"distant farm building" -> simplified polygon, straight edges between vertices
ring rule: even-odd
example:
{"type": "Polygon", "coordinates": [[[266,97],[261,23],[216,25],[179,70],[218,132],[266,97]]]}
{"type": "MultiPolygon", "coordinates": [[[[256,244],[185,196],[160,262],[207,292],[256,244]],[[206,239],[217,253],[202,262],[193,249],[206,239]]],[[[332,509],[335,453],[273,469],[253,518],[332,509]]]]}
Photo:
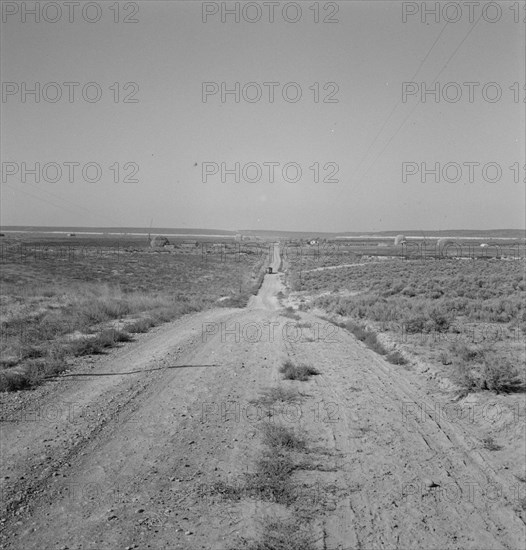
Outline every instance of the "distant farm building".
{"type": "Polygon", "coordinates": [[[165,246],[170,244],[169,240],[166,237],[162,236],[155,236],[150,242],[150,246],[153,248],[161,248],[165,246]]]}
{"type": "Polygon", "coordinates": [[[76,234],[74,233],[68,233],[67,236],[70,237],[76,237],[76,234]]]}

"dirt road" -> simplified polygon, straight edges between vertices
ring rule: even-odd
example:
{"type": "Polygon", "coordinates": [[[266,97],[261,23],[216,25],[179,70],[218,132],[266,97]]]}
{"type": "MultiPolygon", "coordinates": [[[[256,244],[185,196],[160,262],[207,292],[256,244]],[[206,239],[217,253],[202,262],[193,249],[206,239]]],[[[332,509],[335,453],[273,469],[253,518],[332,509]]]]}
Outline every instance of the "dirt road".
{"type": "MultiPolygon", "coordinates": [[[[282,315],[276,294],[282,289],[281,274],[267,275],[260,291],[246,309],[219,309],[191,315],[157,328],[105,356],[80,363],[78,367],[30,393],[3,395],[1,434],[1,475],[2,501],[0,547],[27,549],[232,549],[237,535],[257,539],[261,534],[261,520],[277,508],[251,498],[234,501],[203,497],[203,488],[219,480],[233,482],[251,469],[261,450],[258,413],[253,403],[269,386],[296,389],[303,395],[300,403],[274,420],[304,433],[318,467],[295,472],[298,483],[318,490],[312,502],[312,524],[319,549],[522,549],[526,544],[524,513],[517,509],[516,480],[508,470],[497,470],[488,451],[479,448],[470,437],[468,426],[419,414],[413,403],[425,403],[433,410],[431,390],[417,374],[388,363],[349,334],[309,314],[301,313],[301,327],[282,315]],[[286,359],[315,366],[321,373],[305,382],[283,380],[278,370],[286,359]]],[[[277,249],[272,266],[278,269],[277,249]]]]}

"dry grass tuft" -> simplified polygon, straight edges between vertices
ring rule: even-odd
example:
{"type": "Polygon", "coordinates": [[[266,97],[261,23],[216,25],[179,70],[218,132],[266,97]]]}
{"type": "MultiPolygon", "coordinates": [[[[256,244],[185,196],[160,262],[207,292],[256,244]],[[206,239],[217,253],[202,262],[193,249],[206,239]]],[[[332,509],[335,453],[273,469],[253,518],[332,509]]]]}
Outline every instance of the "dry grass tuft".
{"type": "Polygon", "coordinates": [[[319,371],[312,366],[304,365],[303,364],[298,366],[295,365],[288,359],[280,369],[280,372],[284,375],[284,379],[290,380],[307,381],[311,376],[319,374],[319,371]]]}
{"type": "Polygon", "coordinates": [[[228,550],[316,550],[318,546],[310,529],[301,523],[297,519],[287,520],[274,520],[266,521],[264,525],[264,531],[262,539],[258,541],[248,541],[242,538],[238,544],[228,550]]]}

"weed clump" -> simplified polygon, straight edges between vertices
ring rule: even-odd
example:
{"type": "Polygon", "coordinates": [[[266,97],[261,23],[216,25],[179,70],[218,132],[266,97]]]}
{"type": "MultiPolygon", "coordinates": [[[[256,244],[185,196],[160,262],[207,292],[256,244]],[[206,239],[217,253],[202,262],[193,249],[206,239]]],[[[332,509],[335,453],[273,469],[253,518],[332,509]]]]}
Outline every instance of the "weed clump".
{"type": "Polygon", "coordinates": [[[488,390],[497,393],[513,393],[526,391],[526,377],[524,371],[520,369],[507,358],[498,355],[482,348],[466,347],[453,364],[453,378],[466,393],[488,390]]]}
{"type": "Polygon", "coordinates": [[[307,381],[311,376],[320,374],[318,370],[311,366],[305,365],[301,365],[297,366],[293,364],[290,360],[287,360],[280,369],[280,372],[284,375],[284,379],[290,380],[307,381]]]}
{"type": "Polygon", "coordinates": [[[262,395],[258,398],[250,402],[254,404],[258,404],[269,407],[279,402],[286,403],[292,403],[300,401],[300,396],[297,391],[279,386],[277,387],[267,388],[262,391],[262,395]]]}
{"type": "Polygon", "coordinates": [[[297,520],[272,520],[265,524],[262,538],[258,541],[249,541],[242,539],[238,545],[229,550],[315,550],[319,547],[315,544],[315,539],[310,531],[297,520]]]}
{"type": "Polygon", "coordinates": [[[126,326],[126,330],[130,333],[144,333],[148,331],[152,326],[155,326],[155,321],[149,317],[141,318],[126,326]]]}
{"type": "Polygon", "coordinates": [[[379,341],[375,332],[364,328],[360,325],[357,324],[352,321],[348,321],[344,327],[351,332],[357,339],[361,341],[370,349],[381,355],[385,355],[389,352],[385,348],[379,341]]]}
{"type": "Polygon", "coordinates": [[[306,444],[305,440],[299,437],[291,430],[285,427],[272,424],[265,424],[262,429],[263,435],[263,443],[272,448],[280,448],[292,451],[304,451],[306,448],[306,444]]]}
{"type": "Polygon", "coordinates": [[[300,320],[301,318],[295,311],[293,307],[289,306],[288,305],[280,314],[281,316],[295,320],[300,320]]]}
{"type": "Polygon", "coordinates": [[[497,451],[503,448],[495,442],[493,438],[489,436],[489,437],[484,438],[483,442],[482,440],[483,446],[484,448],[491,451],[497,451]]]}
{"type": "Polygon", "coordinates": [[[127,333],[119,330],[109,329],[104,330],[94,338],[82,338],[75,341],[70,344],[69,349],[70,353],[75,356],[80,356],[101,354],[105,352],[105,350],[114,347],[119,342],[127,342],[131,340],[131,336],[127,333]]]}
{"type": "Polygon", "coordinates": [[[408,362],[404,357],[399,351],[394,351],[387,354],[386,359],[391,363],[397,365],[406,365],[408,362]]]}

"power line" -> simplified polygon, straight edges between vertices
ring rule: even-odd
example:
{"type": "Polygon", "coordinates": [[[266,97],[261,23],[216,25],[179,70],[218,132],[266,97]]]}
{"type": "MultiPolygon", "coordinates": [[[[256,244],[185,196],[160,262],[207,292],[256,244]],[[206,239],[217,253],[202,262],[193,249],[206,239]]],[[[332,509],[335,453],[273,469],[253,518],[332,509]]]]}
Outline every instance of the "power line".
{"type": "MultiPolygon", "coordinates": [[[[394,106],[378,131],[373,140],[368,147],[365,153],[361,159],[355,171],[358,172],[365,159],[376,142],[379,136],[383,130],[402,101],[400,99],[394,106]]],[[[446,22],[439,34],[423,59],[420,63],[417,69],[413,75],[410,79],[412,81],[414,80],[433,49],[440,39],[446,28],[449,24],[449,22],[446,22]]]]}
{"type": "MultiPolygon", "coordinates": [[[[414,108],[409,112],[408,116],[404,119],[402,123],[380,152],[374,159],[367,170],[361,177],[362,180],[367,174],[378,159],[385,151],[390,144],[417,108],[421,103],[421,98],[416,104],[414,108]]],[[[470,29],[463,39],[448,59],[442,68],[433,80],[433,85],[448,65],[454,56],[478,24],[482,17],[482,14],[470,29]]]]}
{"type": "Polygon", "coordinates": [[[25,195],[33,198],[47,203],[59,209],[67,211],[74,214],[78,214],[78,213],[65,207],[58,204],[52,202],[43,198],[26,192],[19,188],[15,187],[10,184],[6,182],[6,183],[3,184],[9,187],[15,191],[20,192],[25,195]]]}
{"type": "Polygon", "coordinates": [[[22,185],[28,185],[39,191],[43,192],[64,202],[68,203],[73,206],[77,208],[85,210],[88,212],[91,212],[86,207],[78,205],[72,201],[71,201],[53,193],[41,187],[37,187],[37,186],[28,182],[24,183],[22,183],[21,179],[16,176],[15,176],[22,185]]]}

